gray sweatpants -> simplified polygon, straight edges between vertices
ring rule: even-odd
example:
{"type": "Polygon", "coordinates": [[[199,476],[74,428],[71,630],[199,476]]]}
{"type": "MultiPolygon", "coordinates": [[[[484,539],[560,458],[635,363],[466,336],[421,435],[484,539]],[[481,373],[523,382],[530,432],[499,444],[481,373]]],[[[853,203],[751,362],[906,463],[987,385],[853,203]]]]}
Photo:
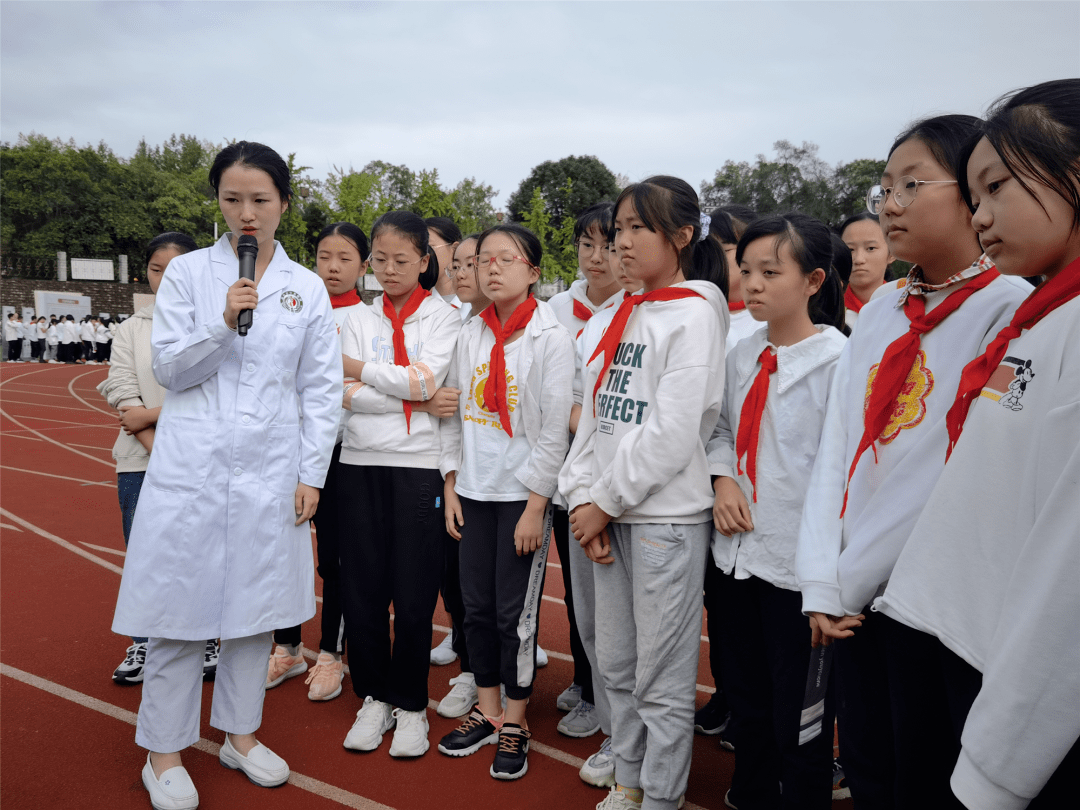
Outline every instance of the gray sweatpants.
{"type": "Polygon", "coordinates": [[[580,640],[591,667],[595,705],[602,732],[606,736],[611,736],[611,709],[602,677],[596,651],[596,601],[593,569],[598,566],[589,560],[580,544],[571,534],[569,538],[568,549],[569,561],[562,561],[570,566],[572,594],[577,628],[580,640]]]}
{"type": "MultiPolygon", "coordinates": [[[[136,744],[153,752],[166,753],[180,751],[197,742],[200,736],[203,655],[207,642],[150,638],[147,651],[142,696],[137,722],[136,744]]],[[[222,640],[214,685],[210,723],[214,727],[232,734],[252,733],[261,726],[266,677],[273,633],[267,632],[248,637],[222,640]]]]}
{"type": "Polygon", "coordinates": [[[612,524],[608,528],[614,561],[611,565],[594,565],[597,656],[610,706],[616,781],[622,786],[644,789],[643,810],[673,809],[686,788],[692,752],[695,702],[702,615],[701,597],[712,524],[612,524]]]}

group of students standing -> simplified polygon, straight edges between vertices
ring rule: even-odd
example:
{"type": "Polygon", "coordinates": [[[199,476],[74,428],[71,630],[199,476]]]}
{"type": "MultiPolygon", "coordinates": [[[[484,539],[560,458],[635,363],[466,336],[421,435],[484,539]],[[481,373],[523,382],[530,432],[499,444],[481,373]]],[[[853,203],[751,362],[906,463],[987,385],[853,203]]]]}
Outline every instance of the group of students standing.
{"type": "Polygon", "coordinates": [[[8,362],[23,362],[24,342],[30,349],[30,362],[80,364],[108,364],[110,360],[112,340],[118,326],[116,322],[108,318],[85,318],[77,324],[71,314],[58,319],[55,315],[48,322],[44,315],[23,323],[22,315],[10,312],[4,325],[4,339],[7,344],[8,362]]]}
{"type": "Polygon", "coordinates": [[[219,758],[265,787],[286,781],[289,766],[257,740],[265,690],[307,670],[298,626],[315,614],[307,525],[313,514],[324,598],[320,651],[308,678],[313,701],[341,694],[345,640],[358,710],[343,746],[372,752],[393,729],[390,756],[417,757],[428,751],[427,688],[434,611],[441,588],[463,666],[439,712],[465,719],[437,744],[443,754],[464,757],[496,744],[490,775],[515,780],[528,772],[528,704],[536,672],[539,605],[551,536],[559,543],[575,650],[575,684],[558,699],[571,710],[564,733],[603,731],[605,742],[582,768],[582,779],[611,789],[598,809],[675,808],[684,802],[695,725],[723,733],[737,760],[725,805],[738,809],[827,807],[831,799],[833,717],[855,807],[951,806],[977,808],[1057,807],[1066,799],[1080,725],[1072,708],[1080,681],[1076,582],[1080,569],[1076,491],[1080,465],[1080,80],[1059,80],[999,100],[985,120],[952,114],[921,120],[896,138],[865,215],[847,220],[838,234],[806,214],[757,217],[741,209],[702,214],[693,188],[675,177],[652,176],[580,215],[575,234],[582,279],[547,303],[534,298],[542,247],[531,231],[512,223],[464,237],[449,223],[398,210],[378,218],[369,237],[348,222],[329,225],[317,239],[317,277],[289,260],[272,236],[291,196],[287,166],[272,149],[241,141],[217,155],[209,177],[230,230],[213,248],[188,252],[172,234],[150,256],[162,266],[152,327],[134,361],[165,389],[160,411],[117,389],[109,403],[155,411],[125,432],[150,450],[112,629],[147,642],[136,742],[150,751],[142,776],[155,808],[196,808],[199,798],[179,753],[196,740],[207,639],[220,638],[211,722],[228,733],[219,758]],[[703,592],[717,695],[694,717],[703,592]],[[257,237],[256,281],[237,279],[236,236],[257,237]],[[355,291],[369,265],[384,289],[369,307],[355,291]],[[890,257],[914,264],[899,283],[881,284],[890,257]],[[253,308],[252,339],[237,336],[238,315],[253,308]]]}

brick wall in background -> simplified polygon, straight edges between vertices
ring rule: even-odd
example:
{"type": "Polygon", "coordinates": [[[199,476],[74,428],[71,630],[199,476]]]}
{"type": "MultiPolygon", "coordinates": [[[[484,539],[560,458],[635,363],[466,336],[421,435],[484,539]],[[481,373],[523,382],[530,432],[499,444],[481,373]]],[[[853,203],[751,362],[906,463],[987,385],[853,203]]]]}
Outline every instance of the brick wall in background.
{"type": "Polygon", "coordinates": [[[106,312],[114,317],[119,313],[134,314],[133,297],[134,293],[151,294],[149,285],[144,283],[130,283],[126,284],[104,281],[46,281],[27,279],[13,279],[5,278],[0,285],[0,305],[15,307],[21,313],[22,307],[35,307],[34,291],[61,292],[87,296],[91,297],[91,311],[95,316],[100,312],[106,312]]]}

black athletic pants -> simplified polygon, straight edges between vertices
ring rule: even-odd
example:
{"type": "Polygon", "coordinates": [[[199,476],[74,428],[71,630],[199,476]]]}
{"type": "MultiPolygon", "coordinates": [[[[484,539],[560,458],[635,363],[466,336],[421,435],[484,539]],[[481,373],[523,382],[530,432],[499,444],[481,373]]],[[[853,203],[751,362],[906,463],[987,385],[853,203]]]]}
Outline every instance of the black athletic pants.
{"type": "MultiPolygon", "coordinates": [[[[318,564],[317,571],[323,581],[322,604],[320,619],[321,637],[318,649],[338,653],[343,650],[344,640],[341,633],[343,612],[340,590],[340,550],[342,526],[357,525],[363,522],[357,515],[350,523],[342,524],[338,513],[340,465],[341,444],[337,444],[334,449],[330,465],[313,522],[316,530],[316,543],[318,564]]],[[[275,642],[280,645],[295,646],[301,644],[301,625],[277,630],[274,634],[275,642]]]]}
{"type": "Polygon", "coordinates": [[[445,521],[441,501],[444,481],[438,470],[401,467],[360,466],[344,463],[339,465],[338,516],[343,529],[340,551],[340,581],[348,639],[348,656],[354,692],[363,700],[367,695],[407,711],[420,711],[427,708],[432,622],[443,571],[445,521]],[[391,602],[394,610],[393,645],[391,641],[389,613],[391,602]]]}
{"type": "Polygon", "coordinates": [[[568,511],[556,507],[553,518],[553,532],[560,561],[565,594],[564,598],[570,626],[570,644],[574,667],[573,682],[581,687],[582,699],[595,706],[592,669],[583,647],[577,627],[572,588],[571,569],[569,558],[569,548],[570,536],[568,511]]]}
{"type": "Polygon", "coordinates": [[[459,557],[459,541],[453,538],[449,533],[444,531],[444,565],[441,592],[444,606],[451,619],[452,631],[451,638],[452,648],[459,657],[462,672],[472,672],[470,664],[464,630],[464,608],[461,591],[459,557]]]}
{"type": "Polygon", "coordinates": [[[22,349],[22,338],[8,341],[8,361],[16,361],[21,359],[22,349]]]}
{"type": "MultiPolygon", "coordinates": [[[[777,587],[756,577],[741,580],[721,573],[716,586],[716,605],[724,619],[718,626],[723,649],[733,653],[722,655],[723,681],[736,726],[731,738],[737,755],[730,800],[742,810],[786,808],[792,810],[830,810],[832,798],[832,730],[830,724],[816,739],[799,746],[800,723],[811,653],[809,622],[801,611],[801,593],[777,587]]],[[[825,717],[832,717],[832,696],[826,696],[825,717]]]]}
{"type": "MultiPolygon", "coordinates": [[[[725,575],[716,565],[710,551],[706,560],[706,572],[704,582],[704,604],[706,612],[706,624],[709,641],[709,663],[716,691],[709,702],[720,701],[726,713],[727,701],[723,686],[723,677],[721,629],[723,614],[718,601],[719,596],[718,589],[721,580],[725,575]]],[[[734,731],[733,727],[728,729],[728,734],[734,731]]]]}
{"type": "Polygon", "coordinates": [[[465,609],[465,632],[472,669],[478,687],[504,686],[508,698],[522,700],[530,697],[534,680],[540,606],[549,543],[547,537],[539,550],[520,556],[516,553],[514,532],[528,501],[498,502],[479,501],[461,497],[463,522],[459,553],[461,590],[465,609]]]}

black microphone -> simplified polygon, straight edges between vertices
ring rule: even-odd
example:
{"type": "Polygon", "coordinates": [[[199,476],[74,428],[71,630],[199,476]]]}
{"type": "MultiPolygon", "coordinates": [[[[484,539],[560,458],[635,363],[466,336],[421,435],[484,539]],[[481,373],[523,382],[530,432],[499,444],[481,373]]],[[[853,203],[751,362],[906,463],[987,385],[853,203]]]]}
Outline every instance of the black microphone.
{"type": "MultiPolygon", "coordinates": [[[[239,278],[245,278],[255,281],[255,265],[258,252],[258,246],[257,239],[253,236],[244,234],[240,236],[237,242],[237,253],[239,260],[239,278]]],[[[253,310],[247,308],[239,313],[237,327],[239,336],[246,336],[252,323],[253,310]]]]}

